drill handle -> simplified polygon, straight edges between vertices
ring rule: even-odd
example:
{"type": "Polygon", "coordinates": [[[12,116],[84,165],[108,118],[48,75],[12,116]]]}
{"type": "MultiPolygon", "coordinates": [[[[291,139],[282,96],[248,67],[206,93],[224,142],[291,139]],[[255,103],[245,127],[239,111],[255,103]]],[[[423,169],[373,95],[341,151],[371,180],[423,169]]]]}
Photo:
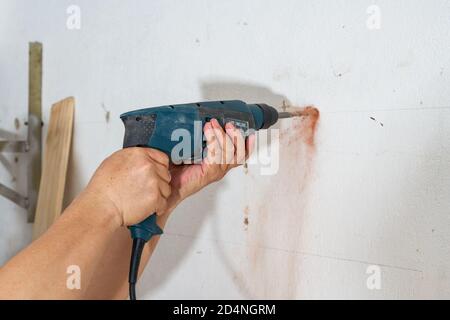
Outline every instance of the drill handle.
{"type": "Polygon", "coordinates": [[[152,236],[156,235],[160,235],[164,232],[163,231],[157,224],[157,217],[156,213],[154,213],[143,221],[135,225],[129,227],[130,232],[133,239],[141,239],[145,241],[145,242],[149,241],[152,236]]]}

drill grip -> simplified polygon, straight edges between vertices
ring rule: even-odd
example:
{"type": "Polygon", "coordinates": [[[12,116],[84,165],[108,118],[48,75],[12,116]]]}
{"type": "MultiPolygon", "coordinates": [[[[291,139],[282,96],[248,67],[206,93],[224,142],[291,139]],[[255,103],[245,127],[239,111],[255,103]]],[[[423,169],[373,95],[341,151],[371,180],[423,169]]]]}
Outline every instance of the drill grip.
{"type": "Polygon", "coordinates": [[[133,239],[141,239],[145,241],[145,242],[149,241],[152,236],[156,235],[160,235],[164,232],[163,231],[157,224],[157,217],[156,213],[154,213],[143,221],[138,224],[129,227],[130,232],[133,239]]]}

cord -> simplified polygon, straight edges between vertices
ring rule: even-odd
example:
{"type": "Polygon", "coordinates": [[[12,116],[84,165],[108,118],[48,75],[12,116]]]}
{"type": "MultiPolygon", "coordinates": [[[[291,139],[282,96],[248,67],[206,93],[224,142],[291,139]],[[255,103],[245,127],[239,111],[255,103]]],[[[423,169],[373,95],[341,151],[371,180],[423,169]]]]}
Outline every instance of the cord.
{"type": "Polygon", "coordinates": [[[130,283],[129,286],[129,294],[130,300],[136,300],[136,296],[135,283],[130,283]]]}
{"type": "Polygon", "coordinates": [[[146,242],[145,240],[138,238],[134,238],[133,241],[129,273],[129,290],[130,300],[136,300],[136,285],[142,252],[146,242]]]}

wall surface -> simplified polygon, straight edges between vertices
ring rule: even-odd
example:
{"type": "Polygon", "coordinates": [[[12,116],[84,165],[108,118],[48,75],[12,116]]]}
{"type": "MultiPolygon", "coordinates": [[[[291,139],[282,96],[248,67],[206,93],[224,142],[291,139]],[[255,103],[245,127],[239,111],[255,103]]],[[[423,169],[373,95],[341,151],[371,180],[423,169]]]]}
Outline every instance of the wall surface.
{"type": "MultiPolygon", "coordinates": [[[[281,106],[284,101],[300,106],[314,104],[322,111],[313,148],[299,138],[299,120],[286,120],[281,124],[279,169],[276,175],[260,175],[262,165],[255,164],[234,170],[222,181],[187,200],[176,210],[138,288],[142,298],[450,298],[450,0],[347,1],[241,0],[219,1],[196,0],[186,1],[1,0],[0,8],[0,128],[20,137],[25,135],[27,96],[27,44],[30,40],[44,43],[43,105],[46,124],[51,103],[67,96],[76,96],[76,116],[66,204],[80,191],[103,158],[121,147],[123,128],[118,115],[135,107],[232,98],[281,106]],[[67,29],[67,8],[74,4],[81,9],[81,29],[67,29]],[[373,264],[381,269],[381,289],[369,291],[367,282],[373,269],[373,264]],[[14,118],[21,124],[16,129],[14,118]]],[[[5,199],[0,199],[0,265],[31,241],[31,227],[26,221],[26,213],[5,199]]],[[[0,181],[24,192],[24,158],[7,155],[11,168],[0,167],[0,181]]]]}

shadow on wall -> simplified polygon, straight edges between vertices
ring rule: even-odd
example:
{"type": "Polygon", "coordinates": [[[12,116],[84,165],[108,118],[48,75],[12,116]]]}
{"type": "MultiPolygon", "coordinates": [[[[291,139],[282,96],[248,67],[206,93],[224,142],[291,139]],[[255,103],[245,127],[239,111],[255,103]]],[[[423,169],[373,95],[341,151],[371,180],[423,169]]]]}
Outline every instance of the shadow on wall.
{"type": "MultiPolygon", "coordinates": [[[[206,218],[214,213],[220,204],[216,202],[217,195],[224,186],[225,180],[210,186],[195,196],[195,201],[188,200],[188,204],[182,204],[176,211],[189,211],[187,212],[178,212],[170,219],[167,232],[170,234],[171,230],[182,230],[182,234],[177,233],[173,233],[170,239],[160,241],[156,252],[140,283],[140,291],[147,295],[156,292],[168,279],[172,273],[176,270],[183,260],[189,254],[193,254],[193,245],[206,218]],[[177,237],[181,237],[180,241],[174,241],[177,237]],[[157,253],[160,252],[161,256],[157,253]]],[[[207,81],[201,84],[202,96],[203,100],[242,100],[249,103],[266,103],[278,107],[289,103],[288,99],[284,96],[273,92],[268,88],[256,85],[236,82],[207,81]]],[[[227,267],[231,278],[236,282],[236,271],[230,258],[226,254],[222,248],[218,245],[219,254],[221,258],[221,262],[227,267]]],[[[247,285],[240,283],[236,283],[242,293],[247,296],[252,296],[252,294],[246,290],[247,285]]],[[[219,226],[213,226],[217,230],[219,226]]]]}
{"type": "Polygon", "coordinates": [[[195,239],[199,234],[201,228],[207,217],[215,212],[218,204],[216,200],[216,196],[225,185],[226,181],[221,181],[211,185],[183,203],[175,210],[169,220],[165,230],[166,237],[161,238],[147,268],[145,270],[139,283],[139,290],[143,296],[147,296],[157,292],[168,280],[188,254],[193,254],[193,246],[195,239]]]}
{"type": "Polygon", "coordinates": [[[268,88],[254,84],[236,82],[218,81],[207,81],[201,84],[202,95],[205,100],[242,100],[248,103],[265,103],[275,107],[279,107],[283,105],[283,103],[289,104],[288,99],[283,95],[275,93],[268,88]]]}

